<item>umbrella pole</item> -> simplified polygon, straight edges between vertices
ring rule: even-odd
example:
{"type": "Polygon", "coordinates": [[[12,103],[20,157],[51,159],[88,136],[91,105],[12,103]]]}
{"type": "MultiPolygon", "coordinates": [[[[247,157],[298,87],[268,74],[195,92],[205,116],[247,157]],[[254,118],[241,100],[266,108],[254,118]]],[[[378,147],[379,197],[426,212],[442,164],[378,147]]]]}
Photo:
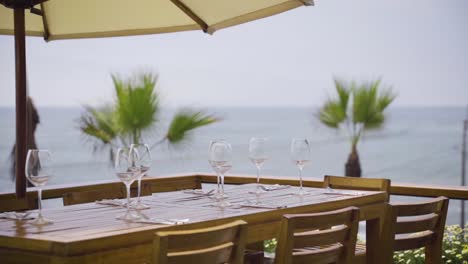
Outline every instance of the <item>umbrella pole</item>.
{"type": "Polygon", "coordinates": [[[15,48],[16,82],[16,150],[15,157],[16,195],[17,199],[26,197],[26,186],[25,167],[27,151],[26,138],[27,140],[27,100],[26,77],[26,65],[25,42],[25,12],[24,8],[18,7],[14,9],[14,24],[15,48]]]}

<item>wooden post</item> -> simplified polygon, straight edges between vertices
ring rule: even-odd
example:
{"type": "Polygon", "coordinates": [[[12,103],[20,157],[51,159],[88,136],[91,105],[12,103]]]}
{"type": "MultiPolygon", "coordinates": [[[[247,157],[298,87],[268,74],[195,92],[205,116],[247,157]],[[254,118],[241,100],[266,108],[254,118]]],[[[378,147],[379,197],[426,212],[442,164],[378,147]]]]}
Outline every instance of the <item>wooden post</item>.
{"type": "MultiPolygon", "coordinates": [[[[468,127],[468,120],[465,120],[464,123],[463,133],[462,146],[462,158],[461,177],[461,185],[464,186],[466,185],[465,179],[466,167],[466,139],[468,127]]],[[[461,221],[460,226],[463,228],[465,224],[465,202],[463,199],[461,202],[461,221]]]]}
{"type": "Polygon", "coordinates": [[[14,23],[15,29],[14,33],[15,39],[15,52],[16,74],[16,151],[15,155],[16,161],[16,165],[15,169],[16,175],[16,194],[17,198],[24,198],[26,194],[26,187],[25,166],[27,150],[27,146],[26,142],[27,136],[27,129],[26,125],[27,113],[27,101],[26,78],[26,65],[25,42],[25,12],[24,8],[19,7],[14,9],[14,23]]]}
{"type": "MultiPolygon", "coordinates": [[[[27,104],[26,69],[26,58],[25,35],[26,31],[25,26],[25,10],[34,9],[34,6],[48,0],[0,0],[0,4],[13,10],[14,18],[15,57],[16,89],[16,137],[15,168],[16,190],[16,195],[18,199],[26,197],[26,186],[25,167],[27,151],[27,121],[28,117],[27,104]]],[[[32,12],[37,14],[37,11],[32,12]]]]}

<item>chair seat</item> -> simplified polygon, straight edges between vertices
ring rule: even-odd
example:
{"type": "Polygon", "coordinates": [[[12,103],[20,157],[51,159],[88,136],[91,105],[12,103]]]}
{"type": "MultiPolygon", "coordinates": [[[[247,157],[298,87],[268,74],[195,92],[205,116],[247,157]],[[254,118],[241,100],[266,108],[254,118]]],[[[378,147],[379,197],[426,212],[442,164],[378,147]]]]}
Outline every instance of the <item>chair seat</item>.
{"type": "Polygon", "coordinates": [[[354,263],[362,263],[362,264],[366,263],[366,244],[363,242],[357,242],[355,250],[355,259],[354,263]]]}
{"type": "Polygon", "coordinates": [[[356,255],[360,254],[364,254],[365,256],[366,252],[366,244],[363,242],[357,242],[355,252],[356,255]]]}
{"type": "MultiPolygon", "coordinates": [[[[352,263],[362,263],[362,264],[366,263],[366,246],[365,242],[358,242],[356,243],[355,254],[355,262],[352,263]]],[[[322,249],[333,246],[331,245],[327,246],[311,247],[308,247],[304,249],[296,249],[297,252],[309,250],[318,250],[322,249]]]]}

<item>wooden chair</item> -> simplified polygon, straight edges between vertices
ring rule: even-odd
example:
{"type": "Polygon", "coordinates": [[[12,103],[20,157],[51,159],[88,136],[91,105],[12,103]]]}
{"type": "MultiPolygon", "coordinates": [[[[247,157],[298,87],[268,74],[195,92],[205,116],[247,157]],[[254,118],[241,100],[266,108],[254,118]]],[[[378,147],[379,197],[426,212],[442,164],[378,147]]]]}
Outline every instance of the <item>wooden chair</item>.
{"type": "Polygon", "coordinates": [[[227,263],[238,264],[242,264],[244,260],[244,254],[247,231],[247,223],[243,221],[239,220],[231,223],[202,229],[178,231],[174,231],[156,232],[153,244],[153,256],[154,264],[178,264],[194,263],[201,264],[207,263],[214,264],[227,263]]]}
{"type": "MultiPolygon", "coordinates": [[[[323,187],[329,187],[335,189],[367,190],[368,191],[384,191],[387,195],[386,200],[389,201],[390,194],[391,182],[389,179],[375,178],[363,178],[340,176],[336,176],[324,175],[324,182],[323,187]]],[[[355,256],[355,263],[366,263],[366,245],[361,242],[356,243],[355,256]]]]}
{"type": "Polygon", "coordinates": [[[352,189],[356,190],[379,191],[383,191],[387,193],[387,201],[389,200],[391,183],[390,179],[372,178],[362,178],[352,177],[338,176],[334,176],[324,175],[324,183],[323,185],[325,188],[328,187],[335,189],[352,189]]]}
{"type": "Polygon", "coordinates": [[[391,204],[389,207],[387,219],[384,230],[384,238],[389,239],[392,249],[391,254],[395,251],[414,249],[425,247],[425,258],[426,262],[431,264],[442,263],[442,242],[448,207],[449,203],[449,199],[445,197],[438,197],[425,202],[402,204],[403,203],[391,204]]]}
{"type": "Polygon", "coordinates": [[[275,264],[309,263],[320,264],[336,263],[341,264],[348,263],[352,263],[353,259],[357,236],[359,216],[359,209],[354,207],[349,207],[344,209],[329,212],[309,214],[284,215],[282,221],[280,235],[276,252],[275,264]]]}

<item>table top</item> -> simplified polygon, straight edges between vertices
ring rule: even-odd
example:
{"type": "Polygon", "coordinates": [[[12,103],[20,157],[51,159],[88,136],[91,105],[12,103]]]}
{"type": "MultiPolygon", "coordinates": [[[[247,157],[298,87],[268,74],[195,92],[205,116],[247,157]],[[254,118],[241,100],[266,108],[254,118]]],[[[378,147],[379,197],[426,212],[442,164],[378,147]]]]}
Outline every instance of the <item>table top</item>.
{"type": "Polygon", "coordinates": [[[141,241],[150,241],[154,233],[149,230],[157,231],[164,228],[197,227],[204,223],[215,224],[240,219],[257,223],[272,221],[279,221],[282,215],[286,213],[300,213],[310,211],[328,210],[332,207],[355,205],[356,206],[383,202],[385,198],[384,192],[360,191],[347,191],[339,190],[332,194],[325,189],[317,188],[304,188],[306,195],[302,196],[296,195],[300,188],[292,186],[283,189],[268,191],[257,196],[254,192],[256,188],[255,184],[243,184],[226,189],[227,199],[233,206],[223,209],[216,207],[216,200],[206,196],[196,195],[182,191],[159,193],[155,193],[151,196],[142,197],[144,203],[151,207],[140,212],[150,218],[174,219],[189,218],[189,224],[170,226],[161,224],[128,222],[117,220],[116,216],[124,213],[126,209],[122,207],[92,203],[81,204],[43,210],[43,215],[55,223],[43,226],[33,226],[30,220],[23,221],[6,219],[0,219],[0,247],[28,249],[66,254],[93,248],[99,249],[100,243],[116,246],[141,241]],[[248,202],[254,204],[258,201],[262,204],[272,206],[272,208],[265,208],[247,207],[248,202]],[[74,250],[73,245],[79,245],[74,250]],[[273,208],[276,206],[284,208],[273,208]]]}

